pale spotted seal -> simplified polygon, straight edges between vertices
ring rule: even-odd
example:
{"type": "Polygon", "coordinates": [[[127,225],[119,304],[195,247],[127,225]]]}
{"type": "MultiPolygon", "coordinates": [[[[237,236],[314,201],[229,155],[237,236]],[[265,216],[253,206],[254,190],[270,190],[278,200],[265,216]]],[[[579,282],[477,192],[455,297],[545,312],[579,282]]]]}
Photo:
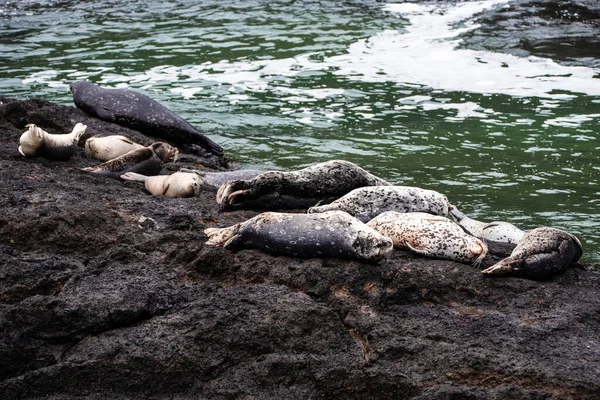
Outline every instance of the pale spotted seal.
{"type": "Polygon", "coordinates": [[[521,239],[509,257],[482,271],[482,273],[492,275],[511,275],[533,279],[544,279],[563,272],[570,266],[578,261],[583,253],[582,245],[578,238],[571,234],[556,228],[540,227],[528,231],[521,239]]]}
{"type": "Polygon", "coordinates": [[[495,221],[487,223],[478,221],[470,218],[463,213],[459,211],[456,207],[452,206],[450,210],[450,214],[456,222],[464,228],[468,232],[474,236],[492,241],[516,244],[524,236],[525,232],[509,222],[499,221],[495,221]]]}
{"type": "Polygon", "coordinates": [[[487,245],[481,240],[468,234],[456,223],[444,217],[423,213],[401,213],[394,211],[389,211],[379,215],[367,224],[383,235],[391,238],[395,247],[402,249],[408,249],[425,256],[436,258],[453,260],[478,266],[488,253],[487,245]]]}
{"type": "Polygon", "coordinates": [[[86,153],[93,158],[102,161],[108,161],[125,154],[132,150],[144,148],[145,146],[134,142],[130,139],[121,135],[112,135],[103,137],[95,136],[86,140],[85,145],[86,153]]]}
{"type": "Polygon", "coordinates": [[[244,248],[258,248],[276,254],[306,257],[338,257],[355,259],[367,261],[376,261],[386,256],[393,248],[392,241],[344,212],[334,211],[321,214],[298,214],[267,212],[261,214],[249,220],[227,228],[209,228],[204,231],[209,238],[207,245],[220,245],[233,250],[238,250],[244,248]]]}
{"type": "Polygon", "coordinates": [[[447,215],[449,204],[446,196],[435,191],[407,186],[379,186],[375,187],[364,187],[353,190],[349,193],[327,205],[321,205],[309,208],[307,213],[317,213],[334,210],[339,210],[347,212],[362,221],[367,222],[381,213],[386,211],[409,212],[424,212],[437,215],[447,215]]]}
{"type": "Polygon", "coordinates": [[[199,174],[191,172],[183,172],[179,171],[169,175],[161,175],[149,176],[143,175],[133,172],[128,172],[120,176],[123,180],[139,182],[144,182],[146,190],[153,195],[161,195],[167,197],[195,197],[199,196],[203,188],[203,181],[199,174]]]}
{"type": "Polygon", "coordinates": [[[77,123],[70,134],[50,134],[33,124],[27,124],[28,130],[21,135],[20,140],[19,153],[27,157],[31,157],[40,156],[52,160],[65,161],[71,158],[76,150],[79,139],[85,133],[87,126],[81,123],[77,123]]]}
{"type": "Polygon", "coordinates": [[[231,208],[289,209],[306,208],[321,201],[329,202],[341,196],[358,187],[368,186],[389,185],[386,181],[373,175],[351,162],[339,160],[333,160],[313,165],[296,171],[271,171],[265,172],[250,180],[237,180],[224,183],[219,189],[217,195],[217,202],[222,209],[231,208]]]}
{"type": "Polygon", "coordinates": [[[209,152],[219,157],[223,157],[223,148],[201,133],[186,121],[156,101],[147,96],[132,90],[103,88],[86,81],[78,81],[70,85],[76,107],[97,118],[137,130],[145,134],[161,138],[174,143],[195,144],[200,146],[209,152]]]}
{"type": "Polygon", "coordinates": [[[158,175],[164,167],[164,163],[175,160],[178,154],[178,150],[164,142],[158,142],[141,149],[133,150],[121,156],[96,166],[84,168],[83,170],[89,172],[100,175],[120,179],[120,176],[128,172],[134,172],[149,176],[154,175],[158,175]]]}

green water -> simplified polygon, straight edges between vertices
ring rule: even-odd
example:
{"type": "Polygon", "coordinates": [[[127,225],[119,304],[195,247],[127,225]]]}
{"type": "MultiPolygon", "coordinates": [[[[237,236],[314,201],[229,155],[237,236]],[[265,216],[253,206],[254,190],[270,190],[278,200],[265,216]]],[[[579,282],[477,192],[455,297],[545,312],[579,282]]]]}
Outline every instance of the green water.
{"type": "Polygon", "coordinates": [[[478,18],[506,7],[506,2],[426,3],[395,5],[366,1],[253,1],[235,2],[178,0],[169,2],[147,1],[62,2],[58,1],[0,3],[0,95],[20,98],[39,97],[63,104],[73,104],[67,83],[85,78],[107,87],[130,87],[152,96],[205,132],[226,149],[228,156],[251,168],[290,169],[333,158],[350,160],[391,182],[439,190],[464,212],[481,220],[508,220],[525,229],[543,225],[562,228],[580,237],[585,249],[583,261],[600,263],[600,232],[595,218],[600,205],[598,121],[600,117],[600,72],[597,59],[590,58],[557,64],[548,58],[534,58],[527,54],[510,55],[485,50],[489,36],[476,43],[461,39],[478,31],[478,18]]]}

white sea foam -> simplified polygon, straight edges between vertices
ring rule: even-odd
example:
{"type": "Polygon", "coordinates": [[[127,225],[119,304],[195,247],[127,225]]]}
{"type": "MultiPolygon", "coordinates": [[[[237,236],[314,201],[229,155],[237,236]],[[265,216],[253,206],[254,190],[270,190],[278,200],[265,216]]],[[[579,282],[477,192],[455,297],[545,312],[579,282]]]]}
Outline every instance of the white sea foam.
{"type": "MultiPolygon", "coordinates": [[[[309,53],[284,59],[205,62],[197,65],[177,66],[168,65],[155,67],[141,73],[122,75],[109,71],[101,75],[100,83],[123,86],[144,84],[155,85],[167,81],[172,86],[180,86],[170,91],[186,98],[192,97],[204,88],[227,85],[235,89],[236,93],[274,91],[291,93],[287,101],[301,103],[350,93],[341,89],[290,89],[288,84],[298,77],[311,73],[334,73],[351,80],[374,82],[393,82],[408,88],[424,86],[443,91],[462,91],[486,94],[500,94],[529,97],[540,97],[548,100],[546,106],[553,106],[554,102],[574,97],[578,93],[600,96],[600,79],[594,78],[600,70],[586,67],[562,66],[549,59],[537,57],[519,57],[507,54],[458,48],[461,34],[476,29],[475,16],[485,10],[506,5],[509,0],[491,0],[463,3],[419,4],[411,3],[389,4],[383,7],[406,20],[398,30],[386,30],[350,45],[346,54],[329,57],[321,60],[309,53]]],[[[418,108],[457,109],[459,119],[471,116],[483,118],[490,114],[471,104],[434,102],[416,100],[418,108]]],[[[43,71],[26,78],[23,83],[43,82],[55,84],[55,71],[43,71]]]]}

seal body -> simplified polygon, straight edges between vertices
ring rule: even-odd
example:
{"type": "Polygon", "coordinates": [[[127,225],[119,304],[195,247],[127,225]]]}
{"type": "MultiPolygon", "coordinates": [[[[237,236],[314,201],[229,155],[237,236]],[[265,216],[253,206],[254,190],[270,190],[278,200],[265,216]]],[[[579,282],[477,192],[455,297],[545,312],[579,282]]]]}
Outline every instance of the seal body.
{"type": "Polygon", "coordinates": [[[40,156],[52,160],[61,161],[65,161],[71,158],[76,150],[79,139],[85,133],[87,126],[81,123],[77,123],[70,134],[50,134],[33,124],[27,124],[28,130],[21,135],[20,140],[20,145],[18,150],[23,156],[30,157],[40,156]]]}
{"type": "Polygon", "coordinates": [[[237,180],[224,183],[219,189],[217,195],[217,202],[222,209],[247,207],[252,208],[270,209],[279,208],[283,209],[306,208],[320,201],[329,202],[341,196],[358,187],[368,186],[391,185],[384,180],[371,174],[360,167],[350,162],[339,160],[334,160],[313,165],[297,171],[270,171],[262,173],[251,180],[237,180]]]}
{"type": "Polygon", "coordinates": [[[495,221],[488,223],[478,221],[470,218],[463,213],[459,211],[456,207],[452,206],[450,212],[453,219],[467,231],[474,236],[488,240],[498,242],[516,244],[525,234],[525,232],[509,222],[499,221],[495,221]]]}
{"type": "Polygon", "coordinates": [[[367,224],[380,233],[391,238],[395,248],[411,250],[422,255],[435,258],[452,260],[464,263],[468,263],[478,266],[488,253],[487,245],[481,240],[468,234],[456,223],[444,217],[423,213],[401,213],[394,211],[388,211],[379,215],[367,224]]]}
{"type": "Polygon", "coordinates": [[[265,171],[245,169],[226,171],[210,171],[195,169],[182,168],[180,171],[198,174],[202,179],[204,188],[208,188],[218,190],[220,186],[229,181],[236,180],[251,180],[265,171]]]}
{"type": "Polygon", "coordinates": [[[95,136],[86,140],[85,145],[86,153],[93,158],[102,161],[107,161],[116,158],[133,150],[144,148],[145,146],[134,142],[125,136],[119,135],[113,135],[102,137],[95,136]]]}
{"type": "Polygon", "coordinates": [[[571,265],[579,260],[583,253],[582,245],[578,238],[571,234],[556,228],[546,227],[540,227],[528,231],[521,239],[509,257],[482,271],[483,274],[498,275],[512,275],[532,279],[544,279],[563,272],[571,265]]]}
{"type": "Polygon", "coordinates": [[[386,211],[409,212],[424,212],[437,215],[447,215],[449,206],[447,197],[435,191],[406,186],[377,186],[375,187],[364,187],[356,189],[329,204],[312,207],[308,209],[308,213],[316,213],[334,210],[339,210],[347,212],[363,222],[367,222],[378,215],[386,211]]]}
{"type": "Polygon", "coordinates": [[[131,181],[144,182],[146,190],[153,195],[161,195],[167,197],[198,197],[202,191],[203,185],[203,181],[199,174],[187,172],[176,172],[170,175],[145,176],[134,172],[128,172],[122,175],[120,179],[131,181]]]}
{"type": "Polygon", "coordinates": [[[84,81],[78,81],[70,85],[76,107],[97,118],[137,130],[145,134],[162,138],[175,143],[192,144],[197,144],[209,152],[219,157],[223,156],[223,148],[201,133],[186,121],[159,103],[147,96],[132,90],[122,89],[112,89],[102,88],[90,82],[84,81]]]}
{"type": "Polygon", "coordinates": [[[244,248],[258,248],[276,254],[305,257],[338,257],[355,259],[367,261],[376,261],[386,256],[393,248],[392,241],[344,212],[335,211],[321,214],[297,214],[266,212],[242,223],[226,228],[209,228],[204,231],[209,238],[207,245],[222,245],[229,249],[236,250],[244,248]]]}
{"type": "Polygon", "coordinates": [[[121,156],[96,166],[82,169],[85,171],[104,176],[120,179],[120,176],[128,172],[133,172],[149,176],[154,175],[158,175],[164,167],[164,163],[174,160],[178,154],[178,150],[164,142],[158,142],[141,149],[131,151],[121,156]]]}

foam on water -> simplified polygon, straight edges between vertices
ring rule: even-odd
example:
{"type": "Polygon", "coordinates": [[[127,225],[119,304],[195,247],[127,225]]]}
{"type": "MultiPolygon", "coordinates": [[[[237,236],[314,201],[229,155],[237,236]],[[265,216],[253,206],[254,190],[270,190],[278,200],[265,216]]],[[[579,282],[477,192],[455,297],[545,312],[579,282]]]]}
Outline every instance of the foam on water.
{"type": "MultiPolygon", "coordinates": [[[[487,9],[506,5],[508,0],[487,1],[434,5],[408,3],[388,4],[385,9],[408,21],[408,26],[399,19],[402,30],[387,30],[350,45],[346,54],[319,60],[311,54],[302,54],[286,59],[205,62],[199,65],[177,66],[158,66],[141,73],[126,76],[107,72],[102,74],[100,83],[108,85],[123,84],[137,85],[141,83],[178,82],[179,86],[170,91],[190,99],[205,86],[228,84],[241,91],[262,92],[269,90],[290,91],[289,87],[279,86],[272,79],[288,81],[308,73],[333,71],[352,80],[393,82],[408,85],[422,85],[447,91],[462,91],[486,94],[502,94],[559,100],[574,97],[566,92],[600,95],[600,79],[593,78],[599,71],[591,68],[562,66],[549,59],[537,57],[519,57],[507,54],[457,48],[461,42],[460,35],[479,27],[472,21],[476,15],[487,9]]],[[[316,96],[314,90],[296,89],[292,100],[302,101],[340,94],[338,90],[322,91],[316,96]]],[[[54,71],[44,71],[26,78],[23,83],[40,82],[53,83],[54,71]]],[[[470,116],[469,112],[458,117],[470,116]]],[[[423,106],[433,106],[430,102],[423,106]]],[[[479,112],[478,117],[486,117],[479,112]]]]}

